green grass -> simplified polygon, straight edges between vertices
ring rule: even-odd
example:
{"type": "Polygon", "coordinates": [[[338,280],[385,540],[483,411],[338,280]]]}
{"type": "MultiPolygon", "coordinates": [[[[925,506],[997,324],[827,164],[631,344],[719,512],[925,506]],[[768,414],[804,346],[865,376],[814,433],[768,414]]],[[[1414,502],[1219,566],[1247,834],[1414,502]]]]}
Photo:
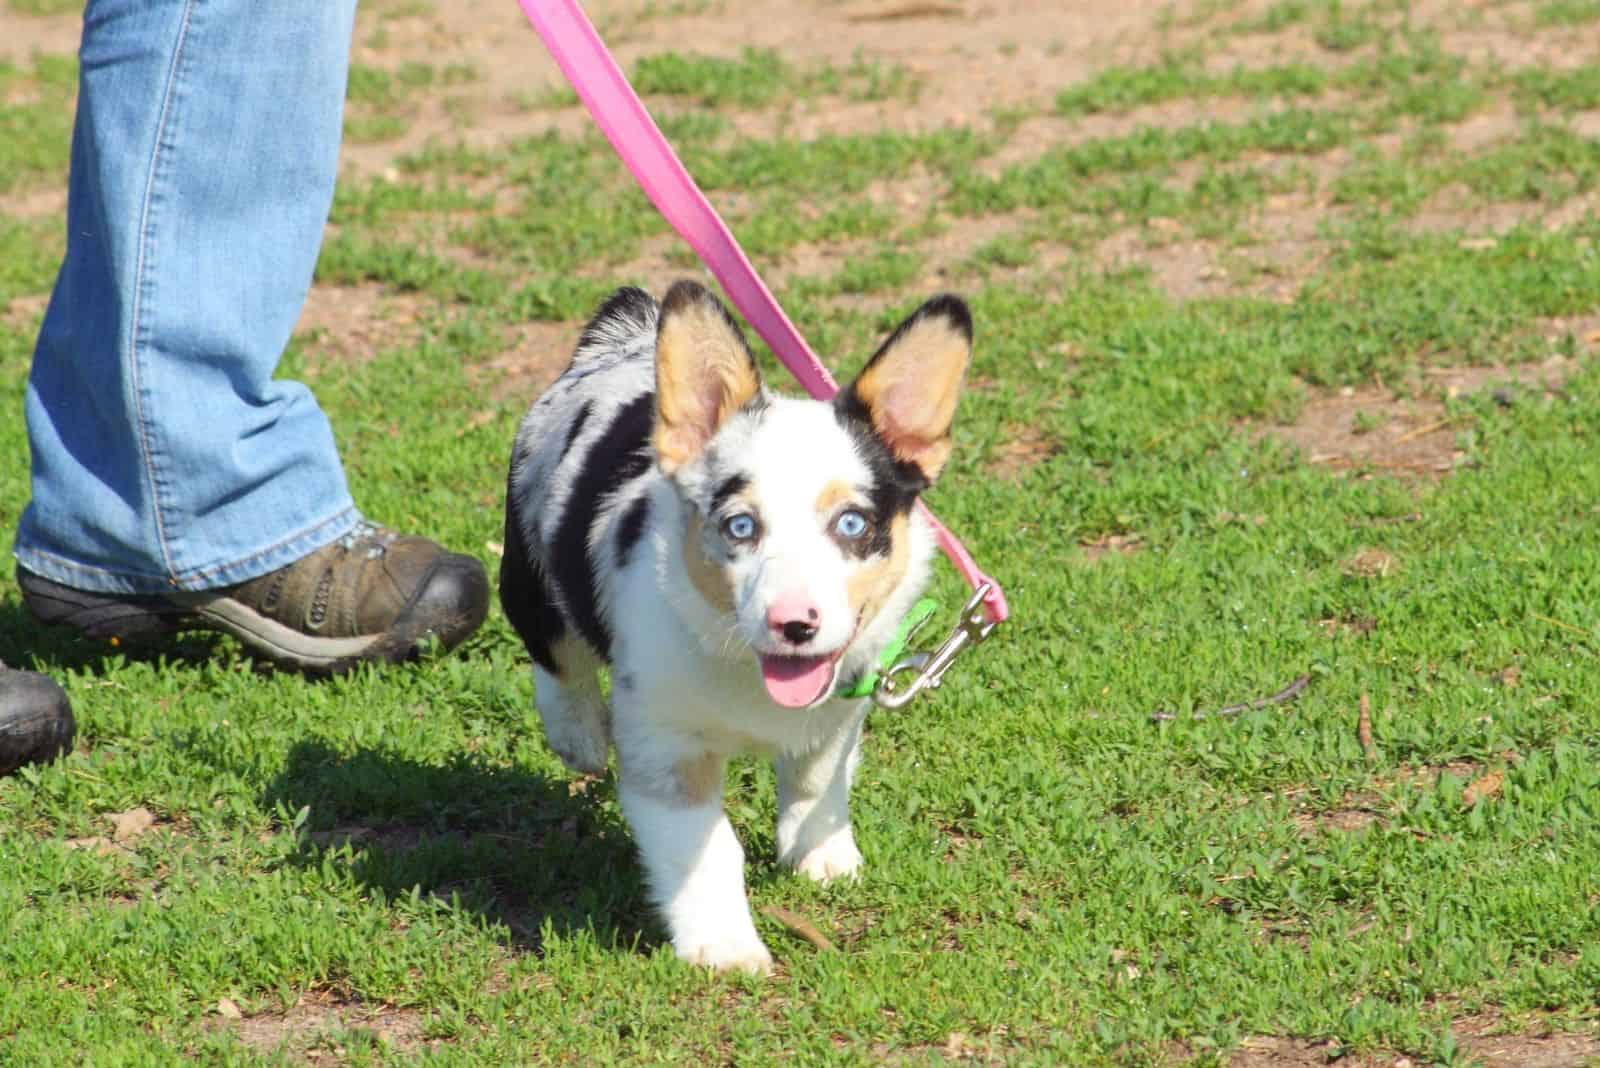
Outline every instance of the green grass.
{"type": "Polygon", "coordinates": [[[82,4],[77,0],[6,0],[5,7],[10,10],[19,14],[41,16],[65,15],[81,10],[82,4]]]}
{"type": "Polygon", "coordinates": [[[63,183],[70,149],[71,115],[67,105],[76,87],[77,63],[72,57],[36,55],[27,69],[0,59],[0,99],[16,100],[0,110],[0,193],[19,192],[46,184],[63,183]]]}
{"type": "MultiPolygon", "coordinates": [[[[1104,112],[1119,113],[1175,100],[1235,97],[1297,101],[1340,89],[1376,104],[1374,122],[1405,116],[1436,122],[1457,122],[1483,103],[1484,91],[1478,77],[1465,75],[1465,61],[1442,50],[1434,34],[1411,32],[1386,40],[1377,53],[1334,68],[1303,62],[1234,69],[1224,74],[1208,73],[1201,52],[1168,53],[1158,64],[1142,67],[1108,67],[1088,81],[1061,91],[1056,97],[1056,111],[1069,115],[1104,112]]],[[[1553,86],[1564,86],[1567,81],[1552,77],[1553,86]]]]}
{"type": "Polygon", "coordinates": [[[8,249],[8,254],[0,260],[0,309],[15,297],[44,292],[52,282],[63,252],[63,225],[57,220],[15,220],[0,215],[0,248],[8,249]]]}
{"type": "Polygon", "coordinates": [[[1517,71],[1513,76],[1513,83],[1520,99],[1524,102],[1569,113],[1600,108],[1600,64],[1589,64],[1566,71],[1553,71],[1537,67],[1517,71]]]}
{"type": "Polygon", "coordinates": [[[826,65],[801,71],[788,64],[774,50],[745,47],[736,58],[665,52],[644,56],[636,62],[630,79],[639,94],[682,97],[701,105],[755,108],[807,96],[830,95],[859,100],[915,99],[918,80],[902,66],[886,67],[858,56],[845,68],[826,65]]]}
{"type": "MultiPolygon", "coordinates": [[[[195,635],[149,650],[110,648],[32,624],[11,576],[0,577],[0,659],[46,670],[72,693],[81,739],[68,759],[0,782],[0,1064],[943,1063],[961,1053],[1014,1064],[1222,1065],[1253,1035],[1308,1040],[1327,1055],[1471,1064],[1460,1021],[1481,1016],[1512,1034],[1600,1027],[1600,714],[1600,359],[1600,217],[1582,203],[1599,171],[1590,66],[1501,71],[1448,52],[1446,30],[1397,5],[1281,0],[1242,25],[1219,5],[1189,29],[1314,36],[1316,61],[1211,74],[1189,53],[1055,87],[1002,122],[783,138],[735,134],[747,110],[781,117],[797,97],[909,99],[911,76],[867,65],[814,69],[755,50],[721,61],[653,48],[632,69],[653,95],[683,101],[663,123],[817,350],[844,376],[933,287],[970,298],[979,340],[950,466],[929,502],[1006,584],[1016,618],[909,711],[872,716],[854,808],[867,866],[859,882],[823,888],[780,871],[773,858],[774,783],[761,761],[737,763],[727,793],[761,930],[782,966],[768,981],[712,976],[674,961],[646,899],[610,777],[577,792],[543,744],[524,653],[500,611],[457,653],[320,683],[256,669],[231,640],[195,635]],[[1552,389],[1506,383],[1440,401],[1448,477],[1357,463],[1341,473],[1259,430],[1349,386],[1432,402],[1440,366],[1534,363],[1571,356],[1552,389]],[[1173,299],[1159,268],[1162,241],[1249,257],[1281,200],[1316,205],[1315,235],[1287,295],[1173,299]],[[1103,114],[1224,96],[1261,98],[1244,116],[1169,129],[1137,124],[997,160],[1031,116],[1103,114]],[[1466,117],[1510,104],[1527,120],[1509,136],[1466,147],[1450,134],[1466,117]],[[1312,682],[1294,703],[1222,719],[1189,715],[1276,691],[1302,673],[1312,682]],[[839,947],[821,953],[758,911],[774,904],[803,914],[839,947]],[[116,846],[110,817],[142,806],[156,827],[116,846]],[[1133,266],[1102,267],[1101,241],[1133,233],[1133,266]],[[1091,561],[1083,546],[1111,534],[1137,547],[1091,561]],[[1413,224],[1447,190],[1459,221],[1413,224]],[[1363,695],[1371,706],[1372,752],[1356,732],[1363,695]],[[1389,563],[1369,575],[1351,561],[1376,549],[1389,563]]],[[[530,392],[492,369],[530,320],[555,320],[569,345],[595,302],[634,272],[696,271],[596,135],[431,140],[380,178],[345,177],[316,278],[420,295],[420,321],[357,362],[296,339],[281,373],[311,381],[334,426],[355,496],[369,514],[496,563],[507,450],[530,392]]],[[[26,457],[22,405],[37,309],[63,249],[61,220],[22,214],[7,205],[0,230],[0,449],[26,457]]],[[[0,70],[0,191],[48,190],[64,177],[73,62],[44,56],[0,70]]],[[[352,72],[351,116],[402,125],[431,93],[490,91],[443,56],[352,72]]],[[[13,527],[29,493],[23,462],[0,466],[0,527],[13,527]]],[[[1584,4],[1517,6],[1516,19],[1572,26],[1584,4]]],[[[1393,432],[1364,399],[1349,417],[1364,442],[1393,432]]],[[[664,5],[634,31],[657,32],[692,5],[664,5]]],[[[948,609],[964,592],[943,566],[934,589],[948,609]]]]}
{"type": "Polygon", "coordinates": [[[1600,3],[1595,0],[1547,0],[1536,5],[1534,9],[1535,22],[1542,26],[1584,26],[1600,20],[1600,3]]]}
{"type": "Polygon", "coordinates": [[[346,140],[358,143],[383,142],[397,139],[408,131],[418,102],[445,89],[472,84],[480,75],[470,63],[459,62],[437,69],[431,64],[413,60],[404,62],[392,70],[352,61],[348,77],[347,108],[344,129],[346,140]]]}
{"type": "Polygon", "coordinates": [[[1381,204],[1398,215],[1410,214],[1434,193],[1456,182],[1485,200],[1539,202],[1555,205],[1592,190],[1600,160],[1600,141],[1580,136],[1564,126],[1536,122],[1526,125],[1517,135],[1492,143],[1471,154],[1443,150],[1438,138],[1422,135],[1406,145],[1391,159],[1370,151],[1358,153],[1358,164],[1337,179],[1331,188],[1336,201],[1349,204],[1381,204]]]}

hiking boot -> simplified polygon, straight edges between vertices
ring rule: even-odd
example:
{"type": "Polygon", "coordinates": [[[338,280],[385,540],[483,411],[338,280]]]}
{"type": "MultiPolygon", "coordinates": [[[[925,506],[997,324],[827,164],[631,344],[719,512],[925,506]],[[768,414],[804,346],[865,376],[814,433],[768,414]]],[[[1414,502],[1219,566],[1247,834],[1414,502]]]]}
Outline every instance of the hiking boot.
{"type": "Polygon", "coordinates": [[[188,628],[228,632],[254,653],[278,665],[313,673],[339,673],[363,661],[400,661],[411,658],[428,638],[450,649],[473,632],[488,614],[489,590],[485,569],[475,558],[449,552],[426,538],[402,535],[363,521],[346,536],[279,570],[234,586],[205,591],[177,591],[162,595],[118,595],[87,592],[52,582],[19,567],[16,575],[26,605],[39,621],[68,625],[93,638],[138,642],[188,628]]]}
{"type": "Polygon", "coordinates": [[[70,750],[75,735],[75,723],[66,694],[58,684],[42,674],[9,668],[0,662],[0,776],[9,775],[24,764],[49,761],[70,750]]]}

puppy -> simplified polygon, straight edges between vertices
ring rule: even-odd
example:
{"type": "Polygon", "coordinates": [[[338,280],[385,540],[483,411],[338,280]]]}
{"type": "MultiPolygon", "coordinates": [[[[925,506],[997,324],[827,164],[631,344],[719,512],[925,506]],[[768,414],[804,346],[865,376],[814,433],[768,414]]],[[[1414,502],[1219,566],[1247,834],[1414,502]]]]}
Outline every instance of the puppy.
{"type": "Polygon", "coordinates": [[[782,862],[818,881],[854,874],[863,862],[851,831],[847,799],[868,699],[838,696],[870,671],[926,581],[935,541],[912,504],[937,477],[951,450],[950,428],[971,348],[971,313],[958,297],[930,299],[895,330],[855,380],[830,403],[779,397],[766,391],[740,329],[720,301],[697,283],[673,285],[660,305],[641,289],[622,288],[607,300],[583,332],[569,368],[531,408],[520,425],[511,457],[500,590],[504,611],[532,655],[537,704],[549,745],[571,770],[599,774],[615,746],[619,800],[637,843],[650,892],[680,958],[717,968],[767,973],[773,960],[753,924],[743,884],[743,851],[721,806],[725,762],[736,751],[758,751],[774,758],[778,793],[777,845],[782,862]],[[610,666],[609,702],[598,674],[610,666]]]}

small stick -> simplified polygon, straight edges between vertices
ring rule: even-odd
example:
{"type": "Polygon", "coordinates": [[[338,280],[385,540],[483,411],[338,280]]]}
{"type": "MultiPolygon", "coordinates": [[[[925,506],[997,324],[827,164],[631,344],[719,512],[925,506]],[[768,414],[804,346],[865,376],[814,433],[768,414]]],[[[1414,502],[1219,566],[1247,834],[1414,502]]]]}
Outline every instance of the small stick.
{"type": "Polygon", "coordinates": [[[783,924],[790,932],[808,942],[820,951],[832,951],[837,947],[805,917],[783,907],[770,905],[763,908],[763,913],[783,924]]]}
{"type": "Polygon", "coordinates": [[[1453,419],[1442,419],[1414,429],[1394,439],[1396,444],[1407,442],[1445,428],[1452,424],[1453,419]]]}
{"type": "Polygon", "coordinates": [[[1534,618],[1546,623],[1571,632],[1587,638],[1592,638],[1593,636],[1581,628],[1554,618],[1542,615],[1538,613],[1532,613],[1534,618]]]}
{"type": "Polygon", "coordinates": [[[959,5],[927,2],[911,2],[880,10],[845,15],[848,22],[888,21],[926,17],[951,17],[964,15],[963,9],[959,5]]]}
{"type": "MultiPolygon", "coordinates": [[[[1308,673],[1298,677],[1282,690],[1277,693],[1267,697],[1225,706],[1212,713],[1197,712],[1190,718],[1199,719],[1209,716],[1222,717],[1233,716],[1245,711],[1255,710],[1291,701],[1308,685],[1311,677],[1308,673]]],[[[1163,722],[1178,719],[1177,713],[1161,711],[1151,712],[1148,719],[1152,722],[1163,722]]]]}
{"type": "Polygon", "coordinates": [[[1378,753],[1373,739],[1370,714],[1370,705],[1369,696],[1365,691],[1360,695],[1357,734],[1367,762],[1376,762],[1378,758],[1378,753]]]}

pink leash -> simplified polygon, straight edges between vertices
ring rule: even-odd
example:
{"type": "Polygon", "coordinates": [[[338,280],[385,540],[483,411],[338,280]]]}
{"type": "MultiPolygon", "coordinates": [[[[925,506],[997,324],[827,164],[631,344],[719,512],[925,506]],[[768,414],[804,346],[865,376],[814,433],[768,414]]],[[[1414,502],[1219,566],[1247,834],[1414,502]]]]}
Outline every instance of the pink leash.
{"type": "MultiPolygon", "coordinates": [[[[577,0],[519,0],[520,6],[605,135],[654,205],[704,262],[742,314],[812,397],[825,400],[837,393],[837,385],[777,303],[723,221],[685,169],[596,32],[577,0]]],[[[1010,613],[1000,584],[982,572],[962,543],[919,501],[943,551],[974,590],[982,591],[982,603],[991,624],[1003,622],[1010,613]]]]}

